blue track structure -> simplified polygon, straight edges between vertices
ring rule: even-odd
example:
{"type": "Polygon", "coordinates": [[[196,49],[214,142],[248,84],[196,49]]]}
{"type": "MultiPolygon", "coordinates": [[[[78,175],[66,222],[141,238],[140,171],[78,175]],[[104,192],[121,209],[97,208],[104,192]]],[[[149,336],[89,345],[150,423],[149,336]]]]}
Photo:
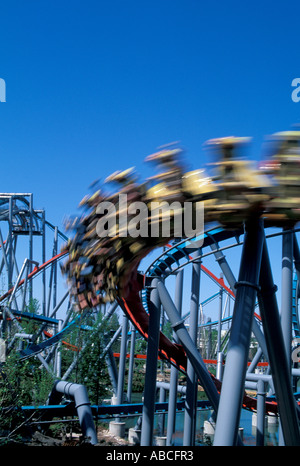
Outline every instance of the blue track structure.
{"type": "MultiPolygon", "coordinates": [[[[238,431],[242,408],[258,414],[257,445],[264,444],[264,414],[279,416],[281,425],[280,445],[300,446],[298,395],[291,379],[300,377],[298,366],[291,361],[292,339],[300,334],[298,311],[298,284],[300,273],[300,254],[297,239],[297,225],[300,220],[300,132],[289,131],[273,135],[277,149],[258,169],[239,156],[239,151],[247,139],[233,137],[210,140],[206,144],[217,156],[207,174],[206,170],[187,171],[180,157],[181,150],[177,147],[163,148],[147,158],[147,162],[155,164],[161,173],[140,183],[133,169],[115,172],[105,180],[103,186],[81,202],[82,215],[69,221],[69,228],[73,233],[63,251],[64,263],[62,267],[73,301],[73,308],[81,317],[93,309],[100,309],[111,303],[123,311],[121,347],[118,375],[110,349],[112,340],[120,335],[118,330],[107,347],[106,353],[117,401],[117,407],[109,408],[114,415],[124,415],[137,408],[131,403],[124,407],[123,402],[127,338],[131,338],[130,373],[133,371],[135,328],[147,342],[144,402],[138,408],[142,423],[141,446],[152,446],[154,441],[154,415],[157,409],[156,391],[158,370],[158,357],[169,365],[170,373],[168,402],[162,401],[168,410],[167,445],[172,445],[177,405],[178,380],[180,373],[186,377],[185,418],[183,446],[195,445],[196,419],[196,395],[199,384],[205,390],[215,427],[214,446],[233,446],[243,444],[238,431]],[[210,372],[198,345],[198,330],[204,328],[199,321],[201,273],[210,277],[219,291],[218,319],[209,325],[217,326],[216,376],[210,372]],[[269,227],[276,228],[282,245],[281,268],[281,304],[279,312],[269,253],[267,232],[269,227]],[[184,219],[189,206],[195,214],[199,203],[203,206],[205,228],[193,235],[178,234],[176,219],[184,219]],[[124,195],[128,201],[145,204],[147,234],[141,235],[127,234],[135,219],[124,204],[124,195]],[[238,274],[236,278],[222,251],[237,247],[241,249],[238,274]],[[143,274],[139,269],[142,260],[159,247],[164,249],[143,274]],[[219,278],[208,270],[203,262],[209,256],[214,257],[223,276],[219,278]],[[223,295],[233,299],[233,313],[226,319],[222,318],[223,295]],[[222,324],[231,321],[226,350],[221,346],[222,324]],[[190,290],[183,289],[183,272],[186,266],[191,268],[190,290]],[[102,202],[110,202],[114,216],[108,216],[99,209],[102,202]],[[171,297],[167,284],[169,275],[175,276],[175,297],[171,297]],[[167,320],[171,323],[172,335],[165,336],[161,322],[167,320]],[[152,202],[167,203],[167,211],[157,212],[152,202]],[[188,307],[189,325],[187,329],[182,309],[183,300],[188,307]],[[98,233],[104,219],[109,225],[106,236],[98,233]],[[269,366],[267,371],[257,373],[256,369],[261,362],[269,366]],[[168,234],[162,234],[166,219],[170,219],[168,234]],[[255,339],[255,351],[249,360],[252,339],[255,339]],[[149,233],[158,224],[161,228],[158,235],[149,233]],[[124,212],[129,215],[130,223],[123,223],[124,212]],[[256,395],[250,396],[246,390],[250,387],[256,395]],[[115,225],[109,224],[112,217],[116,220],[115,225]]],[[[76,318],[46,342],[32,342],[22,354],[22,358],[37,356],[58,342],[77,325],[76,318]]],[[[17,286],[9,289],[3,300],[11,305],[17,286]]],[[[55,276],[54,264],[60,258],[55,244],[50,265],[55,276]]],[[[32,239],[33,229],[23,230],[32,239]]],[[[5,215],[10,220],[12,210],[8,209],[5,215]]]]}
{"type": "Polygon", "coordinates": [[[293,301],[292,314],[293,330],[295,338],[300,336],[299,318],[298,313],[298,278],[296,273],[294,274],[293,283],[293,301]]]}
{"type": "MultiPolygon", "coordinates": [[[[246,142],[245,138],[229,137],[208,141],[207,145],[220,155],[218,161],[213,164],[215,171],[213,176],[207,176],[203,170],[185,173],[178,148],[165,148],[147,158],[148,162],[157,164],[162,173],[151,178],[156,185],[139,184],[133,171],[115,172],[105,182],[117,186],[113,195],[105,192],[105,187],[83,200],[82,205],[87,213],[72,223],[75,235],[68,248],[71,255],[64,268],[65,275],[71,279],[73,294],[77,295],[78,310],[111,300],[117,300],[124,313],[148,342],[142,439],[142,445],[151,445],[153,441],[154,390],[156,381],[156,364],[158,355],[195,382],[188,384],[186,407],[187,417],[185,444],[193,444],[195,387],[198,382],[203,386],[213,408],[216,425],[214,445],[235,445],[241,442],[238,433],[238,424],[242,407],[258,411],[259,419],[263,417],[261,406],[264,410],[280,416],[285,445],[300,445],[298,413],[291,386],[291,354],[292,312],[296,310],[296,295],[293,302],[293,244],[295,240],[295,227],[300,218],[299,148],[300,132],[294,131],[273,135],[278,147],[270,160],[265,162],[261,169],[253,169],[248,162],[237,156],[240,146],[246,142]],[[201,270],[207,273],[201,263],[209,247],[218,262],[228,284],[228,288],[235,298],[224,372],[219,380],[210,374],[197,348],[196,334],[198,326],[199,284],[201,270]],[[172,229],[167,238],[162,235],[138,238],[120,234],[125,228],[120,219],[124,209],[120,195],[129,195],[131,200],[145,203],[148,209],[147,226],[163,225],[165,214],[153,215],[152,201],[168,202],[172,229]],[[252,332],[258,343],[257,361],[263,356],[269,363],[277,402],[260,403],[261,386],[257,391],[257,400],[245,395],[245,385],[249,377],[248,358],[252,332]],[[204,204],[205,225],[216,225],[202,233],[201,241],[197,244],[199,237],[189,238],[168,246],[176,235],[176,215],[186,215],[186,202],[192,203],[195,210],[199,201],[204,204]],[[282,228],[282,315],[280,320],[265,231],[269,226],[282,228]],[[190,324],[188,332],[181,314],[180,290],[176,290],[176,304],[172,299],[165,284],[168,275],[178,273],[188,264],[192,265],[190,304],[190,324]],[[103,220],[96,207],[104,201],[112,201],[115,212],[120,214],[118,221],[119,232],[110,238],[97,236],[97,225],[103,220]],[[238,276],[234,276],[218,244],[234,238],[236,244],[243,243],[238,276]],[[140,262],[153,248],[167,247],[144,274],[137,272],[140,262]],[[160,332],[159,317],[162,308],[173,327],[173,342],[160,332]],[[257,304],[260,312],[259,321],[254,317],[257,304]]],[[[219,350],[220,361],[224,356],[219,350]]]]}
{"type": "Polygon", "coordinates": [[[26,349],[20,351],[20,360],[24,360],[36,355],[56,344],[62,340],[65,336],[74,330],[74,328],[79,326],[83,320],[85,316],[78,315],[75,319],[59,332],[47,340],[45,340],[37,344],[29,344],[26,349]]]}

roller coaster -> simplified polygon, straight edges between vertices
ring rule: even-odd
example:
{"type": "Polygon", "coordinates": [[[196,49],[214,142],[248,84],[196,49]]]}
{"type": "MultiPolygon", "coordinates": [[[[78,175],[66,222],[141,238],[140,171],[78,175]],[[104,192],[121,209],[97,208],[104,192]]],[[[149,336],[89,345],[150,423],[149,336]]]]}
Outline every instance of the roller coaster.
{"type": "MultiPolygon", "coordinates": [[[[123,408],[124,370],[129,321],[132,325],[132,339],[136,330],[147,342],[144,400],[141,410],[141,446],[153,445],[158,359],[166,361],[171,367],[169,387],[167,445],[173,444],[179,373],[186,374],[184,446],[195,445],[197,400],[195,395],[199,384],[204,390],[211,408],[214,427],[214,446],[242,445],[239,427],[242,408],[258,414],[257,445],[264,444],[264,421],[266,413],[279,417],[281,441],[283,445],[300,445],[297,379],[300,375],[297,354],[299,332],[298,301],[298,286],[300,270],[300,254],[297,239],[297,225],[300,219],[300,131],[275,133],[271,140],[273,154],[257,167],[241,156],[249,138],[228,137],[210,140],[205,146],[215,160],[204,169],[187,171],[178,145],[166,146],[146,158],[146,162],[157,166],[158,174],[140,183],[134,168],[114,172],[96,190],[81,201],[82,215],[69,220],[66,226],[68,238],[49,223],[40,211],[34,211],[31,196],[27,203],[25,194],[0,195],[3,201],[0,219],[9,223],[6,243],[0,236],[0,243],[8,278],[8,289],[0,298],[2,306],[2,328],[9,317],[18,326],[17,316],[25,313],[26,289],[32,300],[36,277],[42,277],[43,313],[44,324],[38,334],[30,337],[27,347],[20,350],[20,360],[36,357],[49,369],[45,355],[93,309],[104,309],[107,319],[119,308],[124,315],[118,379],[111,375],[119,411],[123,408]],[[199,322],[199,310],[205,303],[200,301],[202,276],[207,276],[219,291],[209,299],[221,298],[217,319],[211,322],[199,322]],[[281,308],[279,312],[268,246],[269,239],[278,235],[282,243],[281,278],[281,308]],[[32,247],[33,237],[40,235],[43,239],[46,225],[55,233],[51,258],[46,261],[44,248],[41,267],[33,260],[32,247]],[[14,242],[21,234],[29,239],[29,253],[13,286],[14,242]],[[213,326],[218,329],[218,340],[214,353],[217,370],[215,375],[208,369],[212,358],[208,339],[200,349],[199,331],[213,326]],[[75,309],[78,314],[71,322],[66,318],[62,328],[55,327],[57,311],[65,300],[68,304],[67,313],[75,309]],[[57,291],[57,261],[69,287],[59,303],[52,293],[57,291]],[[238,276],[234,274],[223,252],[241,248],[238,276]],[[192,217],[192,234],[181,233],[188,207],[192,217]],[[233,302],[233,310],[227,317],[222,314],[222,296],[233,302]],[[168,337],[162,332],[161,319],[166,317],[171,325],[174,336],[168,337]],[[203,262],[213,257],[222,275],[217,277],[203,262]],[[144,273],[140,271],[141,266],[154,250],[161,250],[144,273]],[[56,331],[49,337],[41,340],[42,331],[51,319],[56,331]],[[191,266],[190,290],[183,286],[183,272],[191,266]],[[45,271],[50,268],[51,287],[46,299],[45,271]],[[257,342],[255,355],[248,359],[252,334],[257,342]],[[182,315],[183,295],[190,306],[188,315],[182,315]],[[175,291],[174,300],[167,285],[173,279],[175,291]],[[225,343],[221,341],[225,322],[228,327],[225,343]],[[199,211],[204,217],[199,226],[195,220],[199,211]],[[64,242],[58,252],[58,236],[64,242]],[[256,395],[248,394],[250,385],[256,395]],[[264,367],[265,371],[256,371],[258,367],[264,367]],[[17,304],[18,295],[22,302],[17,304]]],[[[129,356],[132,373],[134,353],[129,356]]],[[[8,340],[7,348],[14,343],[8,340]]]]}

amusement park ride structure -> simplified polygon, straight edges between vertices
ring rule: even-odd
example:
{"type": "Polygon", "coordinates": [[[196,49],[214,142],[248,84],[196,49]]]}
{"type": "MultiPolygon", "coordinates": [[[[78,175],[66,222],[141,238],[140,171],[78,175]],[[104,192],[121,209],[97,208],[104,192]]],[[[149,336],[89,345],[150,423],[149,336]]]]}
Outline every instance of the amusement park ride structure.
{"type": "MultiPolygon", "coordinates": [[[[42,324],[38,334],[28,336],[28,346],[20,350],[20,359],[38,357],[47,371],[53,371],[49,364],[63,337],[78,321],[69,321],[71,311],[77,310],[80,320],[93,309],[101,309],[107,319],[119,308],[123,314],[123,321],[115,339],[122,335],[118,375],[115,370],[113,356],[108,344],[106,352],[106,359],[117,404],[114,413],[125,413],[123,399],[126,352],[130,323],[131,346],[128,381],[129,386],[134,366],[134,346],[136,331],[148,341],[143,405],[141,409],[141,446],[153,445],[158,363],[159,358],[169,363],[170,367],[166,445],[172,446],[176,413],[179,371],[186,375],[184,446],[194,445],[196,428],[195,421],[197,387],[201,385],[205,391],[215,427],[214,445],[242,445],[239,428],[242,407],[257,414],[257,445],[264,445],[264,420],[266,412],[279,417],[281,445],[300,445],[299,418],[300,413],[296,387],[300,372],[298,368],[297,343],[299,335],[298,302],[298,283],[300,276],[300,254],[297,239],[297,224],[300,220],[300,132],[293,131],[274,134],[275,150],[273,156],[258,168],[238,156],[240,148],[248,139],[232,137],[210,140],[206,146],[217,153],[218,161],[208,167],[214,172],[210,177],[204,169],[186,172],[180,158],[180,149],[167,146],[147,158],[147,162],[157,164],[160,173],[140,184],[133,169],[113,173],[99,190],[81,201],[83,215],[69,221],[68,230],[73,232],[69,239],[55,227],[45,220],[45,212],[33,209],[32,194],[0,194],[0,220],[8,225],[6,240],[0,235],[2,257],[1,272],[7,271],[7,289],[0,298],[2,309],[1,332],[8,352],[22,332],[20,316],[29,317],[28,304],[34,297],[37,277],[42,278],[42,314],[38,316],[42,324]],[[152,202],[179,202],[179,211],[160,212],[155,219],[161,227],[166,215],[171,219],[170,235],[134,237],[123,235],[119,223],[113,235],[99,237],[97,224],[104,214],[97,209],[101,202],[110,201],[120,215],[120,194],[126,194],[130,202],[142,202],[147,206],[150,220],[152,202]],[[211,350],[199,346],[198,332],[203,323],[199,322],[200,292],[203,273],[218,288],[218,319],[205,324],[207,328],[215,326],[218,336],[215,350],[216,376],[209,371],[206,356],[211,357],[211,350]],[[195,209],[198,202],[204,203],[204,230],[191,237],[176,238],[174,233],[175,215],[183,216],[186,201],[195,209]],[[281,285],[281,305],[279,311],[268,248],[269,229],[282,239],[281,285]],[[27,257],[20,270],[16,262],[17,239],[25,235],[29,245],[27,257]],[[223,252],[239,246],[242,250],[236,278],[223,252]],[[61,268],[68,284],[68,290],[61,299],[57,299],[57,264],[61,259],[63,263],[61,268]],[[139,270],[141,261],[157,247],[163,250],[143,274],[139,270]],[[53,247],[50,260],[45,260],[46,228],[53,231],[53,247]],[[37,236],[41,237],[42,251],[41,265],[34,260],[33,239],[37,236]],[[220,267],[221,277],[211,272],[204,262],[212,256],[220,267]],[[174,334],[171,340],[162,333],[162,316],[170,322],[174,334]],[[190,290],[183,289],[183,274],[186,266],[191,266],[190,290]],[[223,312],[224,296],[234,302],[232,315],[225,317],[223,312]],[[256,336],[256,352],[249,362],[250,335],[256,336]],[[189,316],[182,314],[183,295],[190,297],[189,316]],[[53,336],[43,340],[43,331],[50,322],[53,326],[53,336]],[[175,295],[173,300],[168,289],[169,277],[175,278],[175,295]],[[57,319],[57,311],[67,302],[65,321],[57,319]],[[228,325],[228,343],[225,348],[222,341],[222,326],[228,325]],[[257,374],[256,370],[261,361],[265,362],[266,370],[257,374]],[[46,285],[46,270],[50,271],[49,286],[46,285]],[[248,387],[256,392],[255,396],[247,394],[248,387]],[[6,332],[15,324],[15,332],[6,332]]],[[[58,365],[56,390],[66,390],[61,385],[69,373],[61,375],[58,365]]],[[[83,416],[92,417],[90,411],[83,416]]],[[[92,443],[97,443],[92,433],[92,443]]]]}

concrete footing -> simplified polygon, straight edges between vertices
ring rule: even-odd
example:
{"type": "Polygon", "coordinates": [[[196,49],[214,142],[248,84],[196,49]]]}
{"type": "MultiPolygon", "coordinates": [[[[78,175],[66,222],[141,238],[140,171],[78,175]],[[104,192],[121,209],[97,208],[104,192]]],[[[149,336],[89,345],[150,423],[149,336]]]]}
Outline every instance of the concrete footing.
{"type": "MultiPolygon", "coordinates": [[[[266,415],[265,418],[265,426],[276,426],[278,423],[278,417],[274,415],[266,415]]],[[[256,427],[257,425],[257,415],[258,414],[254,413],[252,415],[252,426],[256,427]]]]}
{"type": "Polygon", "coordinates": [[[155,445],[158,446],[166,446],[167,437],[165,436],[156,436],[155,439],[155,445]]]}
{"type": "MultiPolygon", "coordinates": [[[[214,439],[215,429],[215,424],[213,421],[209,421],[208,420],[204,421],[204,431],[203,429],[204,436],[208,437],[211,441],[214,439]]],[[[244,430],[245,429],[240,427],[239,429],[239,433],[241,440],[243,440],[244,430]]]]}
{"type": "MultiPolygon", "coordinates": [[[[254,413],[252,415],[252,425],[253,427],[257,427],[257,415],[258,414],[254,413]]],[[[267,416],[265,416],[265,427],[267,427],[268,421],[267,416]]]]}
{"type": "Polygon", "coordinates": [[[125,436],[125,422],[121,422],[111,421],[109,424],[109,431],[112,435],[117,436],[121,438],[124,438],[125,436]]]}

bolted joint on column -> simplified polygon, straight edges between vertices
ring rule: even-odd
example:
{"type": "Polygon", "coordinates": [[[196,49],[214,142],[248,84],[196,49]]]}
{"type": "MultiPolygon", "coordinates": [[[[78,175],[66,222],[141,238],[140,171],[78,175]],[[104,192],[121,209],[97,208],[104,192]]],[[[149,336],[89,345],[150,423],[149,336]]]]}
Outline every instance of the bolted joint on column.
{"type": "Polygon", "coordinates": [[[242,286],[249,287],[256,289],[257,292],[259,292],[261,291],[261,287],[257,284],[247,281],[237,281],[235,284],[235,288],[242,287],[242,286]]]}

